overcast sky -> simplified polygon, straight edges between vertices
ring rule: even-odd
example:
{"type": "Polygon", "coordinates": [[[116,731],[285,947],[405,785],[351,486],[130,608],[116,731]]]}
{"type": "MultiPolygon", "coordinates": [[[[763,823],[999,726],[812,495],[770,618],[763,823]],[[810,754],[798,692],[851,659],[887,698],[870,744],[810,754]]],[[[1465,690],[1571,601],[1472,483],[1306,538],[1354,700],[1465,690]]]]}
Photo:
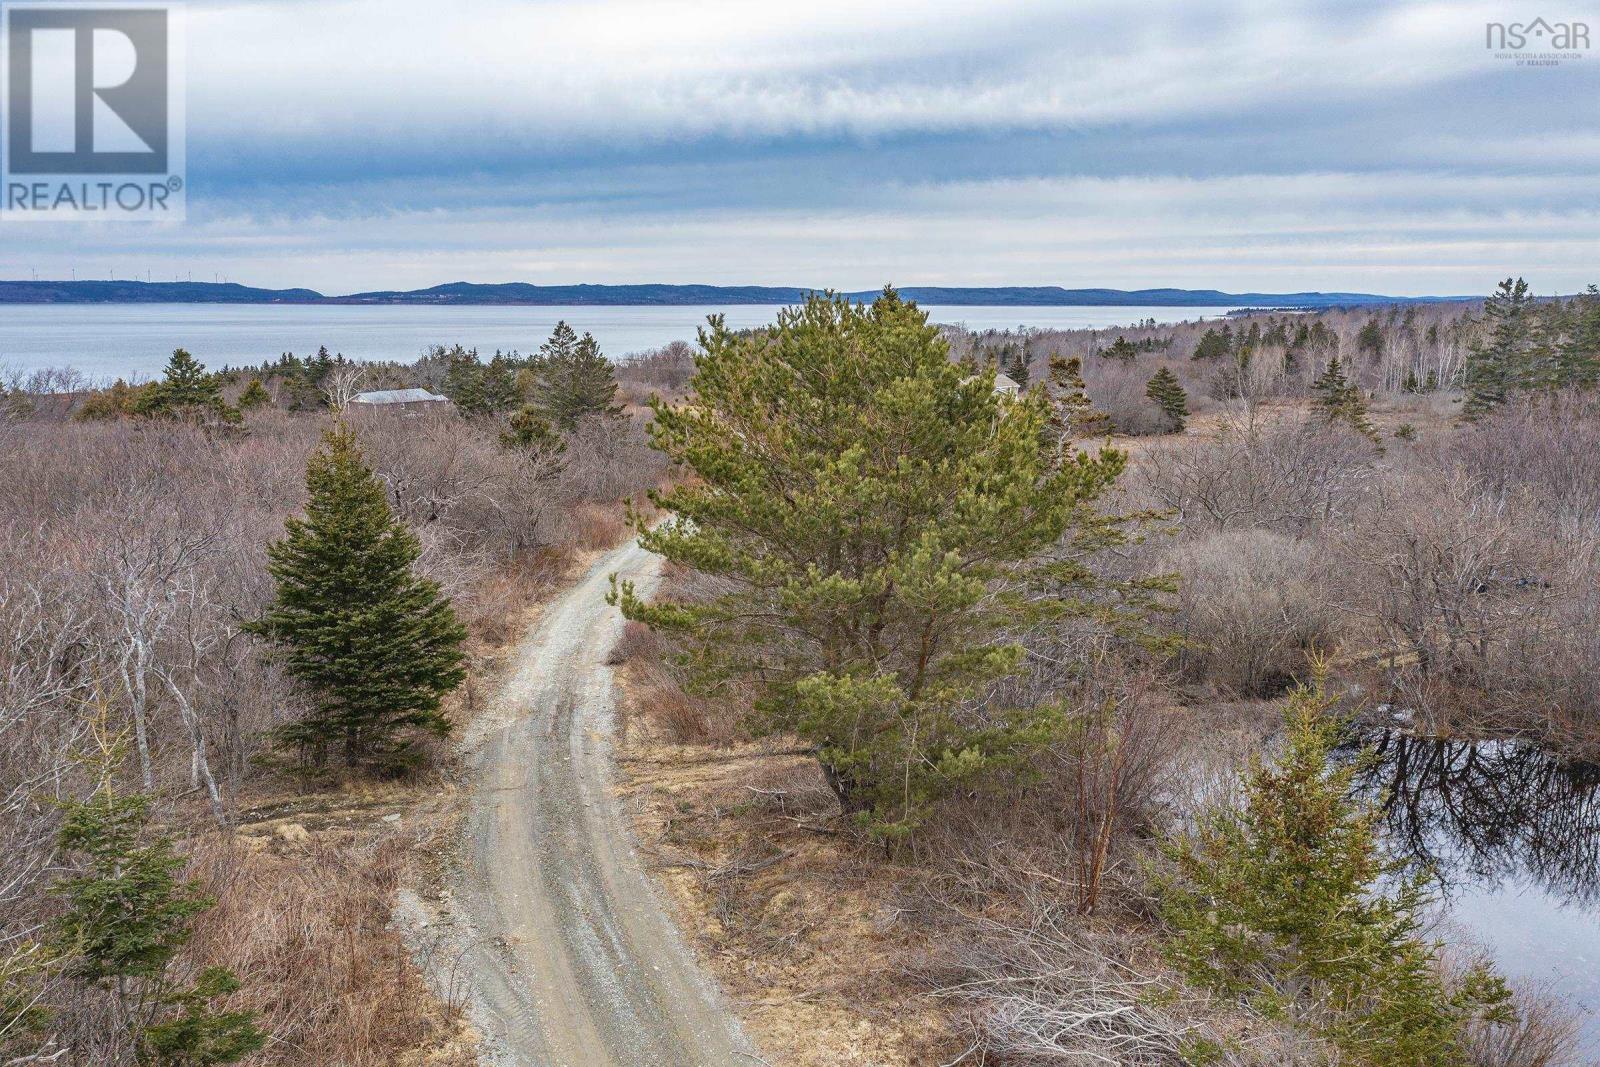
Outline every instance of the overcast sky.
{"type": "Polygon", "coordinates": [[[181,224],[14,224],[0,227],[0,276],[213,277],[267,286],[309,285],[327,292],[418,287],[449,281],[764,283],[863,289],[883,284],[984,284],[1475,293],[1520,272],[1541,292],[1572,291],[1600,278],[1600,50],[1555,68],[1519,67],[1485,50],[1485,22],[1533,17],[1600,20],[1596,5],[1456,4],[1180,4],[980,2],[634,3],[555,0],[192,0],[188,6],[188,221],[181,224]]]}

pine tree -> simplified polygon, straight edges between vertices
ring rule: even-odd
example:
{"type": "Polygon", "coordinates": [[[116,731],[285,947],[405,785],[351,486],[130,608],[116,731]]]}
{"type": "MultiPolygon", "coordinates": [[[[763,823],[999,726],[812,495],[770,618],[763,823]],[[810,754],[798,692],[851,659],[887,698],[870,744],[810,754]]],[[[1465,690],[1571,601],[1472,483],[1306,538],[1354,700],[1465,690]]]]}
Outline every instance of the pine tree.
{"type": "Polygon", "coordinates": [[[159,383],[147,383],[137,386],[131,386],[120,377],[110,387],[92,392],[84,400],[74,415],[74,419],[80,421],[92,421],[117,419],[147,410],[145,398],[150,392],[159,388],[159,383]]]}
{"type": "Polygon", "coordinates": [[[1470,419],[1475,419],[1503,404],[1514,389],[1528,386],[1538,338],[1533,298],[1525,280],[1506,278],[1484,304],[1486,334],[1469,349],[1465,372],[1467,395],[1463,414],[1470,419]]]}
{"type": "Polygon", "coordinates": [[[1125,455],[1108,449],[1097,456],[1058,453],[1048,438],[1049,405],[1041,389],[1002,403],[989,377],[950,360],[947,344],[925,314],[887,289],[871,307],[816,295],[760,333],[736,334],[717,317],[703,334],[691,401],[680,408],[655,399],[652,444],[696,477],[651,499],[674,518],[655,528],[636,515],[641,544],[671,561],[720,577],[729,592],[713,601],[644,603],[626,582],[614,591],[626,616],[684,636],[696,685],[709,688],[740,677],[756,686],[755,723],[769,732],[794,731],[812,745],[842,808],[887,840],[910,833],[935,799],[1013,766],[1061,728],[1059,707],[971,710],[974,696],[1019,668],[1021,650],[1007,637],[1025,620],[1078,618],[1105,587],[1080,558],[1058,566],[1050,552],[1062,539],[1083,546],[1110,544],[1118,531],[1093,505],[1125,467],[1125,455]]]}
{"type": "Polygon", "coordinates": [[[616,386],[613,369],[590,334],[586,333],[579,339],[563,320],[557,326],[549,341],[541,347],[540,360],[535,370],[536,377],[535,402],[542,415],[562,431],[571,431],[583,419],[590,416],[617,416],[622,408],[614,405],[616,386]]]}
{"type": "Polygon", "coordinates": [[[1225,808],[1206,815],[1193,839],[1178,839],[1168,849],[1175,870],[1161,885],[1164,917],[1173,934],[1168,954],[1191,981],[1232,998],[1246,998],[1268,1013],[1304,1019],[1311,1029],[1340,1048],[1351,1063],[1370,1066],[1455,1067],[1466,1061],[1462,1046],[1465,1027],[1474,1020],[1505,1023],[1514,1018],[1504,981],[1482,964],[1447,983],[1438,964],[1439,947],[1422,936],[1427,907],[1426,876],[1383,852],[1378,809],[1351,796],[1355,763],[1337,763],[1333,753],[1341,731],[1319,683],[1295,691],[1286,708],[1287,744],[1274,767],[1255,758],[1246,777],[1243,809],[1225,808]]]}
{"type": "Polygon", "coordinates": [[[566,449],[566,443],[545,418],[532,405],[525,405],[508,418],[500,437],[502,447],[520,456],[528,465],[527,469],[541,480],[556,476],[566,467],[562,456],[566,449]]]}
{"type": "Polygon", "coordinates": [[[508,449],[533,451],[538,450],[564,451],[565,444],[546,419],[532,405],[525,405],[506,419],[506,428],[500,435],[501,444],[508,449]]]}
{"type": "Polygon", "coordinates": [[[1110,434],[1111,426],[1110,416],[1093,408],[1082,375],[1082,361],[1080,357],[1063,357],[1053,354],[1049,361],[1049,394],[1051,405],[1051,427],[1059,440],[1086,439],[1110,434]]]}
{"type": "Polygon", "coordinates": [[[1158,405],[1171,423],[1174,432],[1182,432],[1186,427],[1188,414],[1186,393],[1175,374],[1168,367],[1160,367],[1147,384],[1146,396],[1158,405]]]}
{"type": "Polygon", "coordinates": [[[416,536],[391,514],[382,484],[364,462],[351,430],[341,425],[324,436],[324,448],[308,460],[306,517],[286,520],[286,536],[268,547],[269,571],[277,582],[277,597],[252,630],[283,645],[289,671],[308,688],[315,707],[306,718],[281,731],[283,740],[310,750],[320,764],[329,745],[340,744],[348,766],[374,758],[393,766],[410,754],[400,732],[413,727],[444,735],[451,725],[439,709],[441,697],[461,682],[464,631],[436,583],[412,572],[420,550],[416,536]]]}
{"type": "Polygon", "coordinates": [[[64,901],[64,911],[54,922],[52,948],[71,978],[109,991],[142,1063],[170,1067],[200,1067],[233,1062],[265,1046],[265,1036],[256,1028],[251,1012],[215,1012],[213,1002],[240,988],[236,978],[225,968],[207,968],[192,986],[182,987],[172,966],[179,951],[191,940],[190,920],[215,904],[194,882],[180,877],[186,861],[176,853],[171,837],[149,828],[149,796],[121,793],[114,784],[121,744],[105,736],[103,722],[95,724],[101,749],[91,759],[98,780],[88,800],[64,802],[60,845],[76,862],[52,890],[64,901]]]}

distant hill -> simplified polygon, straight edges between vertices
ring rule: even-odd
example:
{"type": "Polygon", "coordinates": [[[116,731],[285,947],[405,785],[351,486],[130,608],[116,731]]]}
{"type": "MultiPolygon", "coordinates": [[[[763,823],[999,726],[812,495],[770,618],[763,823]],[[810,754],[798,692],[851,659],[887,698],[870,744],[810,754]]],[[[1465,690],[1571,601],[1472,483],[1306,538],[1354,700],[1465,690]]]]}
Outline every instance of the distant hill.
{"type": "MultiPolygon", "coordinates": [[[[376,304],[454,306],[487,305],[563,305],[660,306],[753,304],[786,305],[800,302],[811,289],[791,287],[648,284],[628,285],[561,285],[450,283],[419,290],[366,292],[330,297],[309,289],[262,289],[231,283],[107,281],[0,281],[0,304],[181,303],[272,304],[376,304]]],[[[1305,308],[1478,299],[1474,297],[1399,297],[1347,292],[1244,293],[1168,288],[1128,290],[1098,288],[1066,289],[1058,286],[946,287],[910,286],[900,289],[903,296],[923,304],[965,306],[1149,306],[1172,307],[1235,306],[1305,308]]],[[[876,289],[845,294],[855,300],[871,300],[876,289]]]]}
{"type": "MultiPolygon", "coordinates": [[[[456,282],[421,290],[364,292],[328,299],[340,303],[467,305],[712,305],[742,304],[785,305],[801,302],[811,290],[801,287],[682,285],[663,284],[609,285],[592,284],[545,286],[522,283],[483,284],[456,282]]],[[[899,290],[903,297],[928,305],[981,306],[1083,306],[1134,305],[1191,307],[1244,305],[1307,308],[1465,298],[1399,298],[1375,294],[1306,292],[1285,294],[1250,293],[1232,294],[1215,290],[1151,289],[1129,291],[1103,288],[1067,289],[1057,286],[949,287],[905,286],[899,290]]],[[[878,295],[878,289],[846,293],[852,300],[869,300],[878,295]]]]}
{"type": "Polygon", "coordinates": [[[270,290],[229,283],[101,281],[0,281],[0,303],[17,304],[162,303],[316,303],[325,299],[321,294],[309,289],[270,290]]]}

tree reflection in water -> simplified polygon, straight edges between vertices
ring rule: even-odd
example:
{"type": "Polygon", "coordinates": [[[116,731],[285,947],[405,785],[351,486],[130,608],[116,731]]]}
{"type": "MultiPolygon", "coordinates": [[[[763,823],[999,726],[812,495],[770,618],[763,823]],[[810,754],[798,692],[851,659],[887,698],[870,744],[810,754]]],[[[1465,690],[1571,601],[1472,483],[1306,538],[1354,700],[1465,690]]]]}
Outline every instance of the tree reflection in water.
{"type": "Polygon", "coordinates": [[[1429,740],[1388,728],[1361,731],[1346,751],[1353,756],[1359,745],[1369,747],[1375,757],[1357,773],[1357,789],[1380,800],[1393,845],[1433,868],[1444,892],[1470,884],[1492,889],[1509,879],[1529,879],[1560,899],[1590,906],[1600,897],[1600,765],[1561,762],[1534,745],[1512,741],[1429,740]]]}

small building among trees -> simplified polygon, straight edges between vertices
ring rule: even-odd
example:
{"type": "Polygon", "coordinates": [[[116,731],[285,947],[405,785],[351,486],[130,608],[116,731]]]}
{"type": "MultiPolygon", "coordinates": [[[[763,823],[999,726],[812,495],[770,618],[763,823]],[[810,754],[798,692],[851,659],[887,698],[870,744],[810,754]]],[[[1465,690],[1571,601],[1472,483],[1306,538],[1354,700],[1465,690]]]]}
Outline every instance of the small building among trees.
{"type": "Polygon", "coordinates": [[[368,410],[410,414],[429,412],[441,412],[449,410],[451,402],[445,397],[422,388],[408,388],[361,392],[350,398],[350,404],[360,410],[368,410]]]}

